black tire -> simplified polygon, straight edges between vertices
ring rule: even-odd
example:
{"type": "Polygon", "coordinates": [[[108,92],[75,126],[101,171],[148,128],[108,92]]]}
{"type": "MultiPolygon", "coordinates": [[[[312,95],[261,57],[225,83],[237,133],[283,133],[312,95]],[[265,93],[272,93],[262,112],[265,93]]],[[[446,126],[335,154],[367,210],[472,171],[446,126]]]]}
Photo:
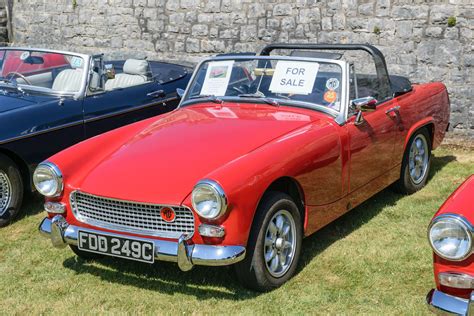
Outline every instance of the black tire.
{"type": "Polygon", "coordinates": [[[411,194],[419,190],[425,186],[429,175],[431,164],[431,137],[429,131],[425,128],[421,128],[413,134],[408,143],[404,153],[401,170],[400,178],[394,185],[394,189],[398,192],[404,194],[411,194]],[[423,176],[418,181],[414,181],[414,180],[410,174],[410,151],[414,142],[419,139],[426,139],[427,160],[428,158],[426,169],[423,176]]]}
{"type": "Polygon", "coordinates": [[[280,286],[290,279],[294,275],[299,259],[303,233],[303,226],[300,212],[291,197],[286,194],[278,192],[269,192],[264,196],[256,213],[247,245],[247,253],[245,259],[235,265],[235,270],[240,281],[248,288],[262,292],[274,289],[280,286]],[[296,243],[293,258],[286,271],[283,275],[276,277],[271,274],[264,258],[266,232],[270,222],[277,213],[285,210],[292,216],[295,226],[294,236],[296,243]]]}
{"type": "Polygon", "coordinates": [[[87,261],[92,260],[99,259],[104,257],[103,255],[91,252],[88,252],[80,250],[77,246],[69,245],[69,246],[74,253],[80,258],[87,261]]]}
{"type": "Polygon", "coordinates": [[[20,213],[24,192],[24,188],[21,174],[16,164],[8,157],[0,155],[0,227],[6,226],[20,213]],[[6,205],[2,205],[2,190],[6,196],[4,188],[7,188],[9,197],[3,201],[6,205]]]}

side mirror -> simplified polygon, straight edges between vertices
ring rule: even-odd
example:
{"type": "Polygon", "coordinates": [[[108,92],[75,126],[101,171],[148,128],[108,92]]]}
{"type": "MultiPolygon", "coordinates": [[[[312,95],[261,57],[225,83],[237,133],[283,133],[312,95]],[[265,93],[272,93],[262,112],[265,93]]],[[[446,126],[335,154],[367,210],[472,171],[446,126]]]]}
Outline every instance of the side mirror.
{"type": "Polygon", "coordinates": [[[375,111],[377,102],[379,102],[374,98],[370,96],[368,97],[360,98],[352,100],[351,102],[351,106],[356,113],[355,125],[361,125],[364,121],[364,119],[362,113],[365,112],[370,112],[375,111]]]}
{"type": "Polygon", "coordinates": [[[181,89],[182,88],[177,88],[176,91],[177,95],[179,98],[180,99],[184,96],[185,90],[181,89]]]}

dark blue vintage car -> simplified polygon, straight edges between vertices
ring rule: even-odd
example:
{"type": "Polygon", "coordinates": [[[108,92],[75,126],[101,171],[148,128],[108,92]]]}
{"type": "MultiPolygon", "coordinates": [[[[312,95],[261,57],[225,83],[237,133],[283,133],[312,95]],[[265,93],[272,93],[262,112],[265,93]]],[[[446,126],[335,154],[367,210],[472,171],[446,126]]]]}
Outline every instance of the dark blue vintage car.
{"type": "Polygon", "coordinates": [[[36,165],[53,154],[85,139],[121,126],[170,111],[177,107],[180,98],[176,92],[178,88],[184,89],[190,78],[192,69],[182,65],[136,59],[109,61],[102,55],[89,55],[41,49],[19,48],[0,48],[0,227],[7,225],[20,211],[24,191],[32,191],[31,176],[36,165]]]}

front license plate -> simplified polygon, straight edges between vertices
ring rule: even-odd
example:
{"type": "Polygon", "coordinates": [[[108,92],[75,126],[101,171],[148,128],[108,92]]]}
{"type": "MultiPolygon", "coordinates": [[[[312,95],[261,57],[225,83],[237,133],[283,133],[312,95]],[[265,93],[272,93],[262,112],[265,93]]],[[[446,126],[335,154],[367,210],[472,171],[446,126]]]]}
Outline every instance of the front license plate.
{"type": "Polygon", "coordinates": [[[104,235],[82,231],[78,231],[78,248],[84,251],[91,252],[139,261],[149,263],[154,263],[154,244],[151,242],[115,236],[104,235]]]}

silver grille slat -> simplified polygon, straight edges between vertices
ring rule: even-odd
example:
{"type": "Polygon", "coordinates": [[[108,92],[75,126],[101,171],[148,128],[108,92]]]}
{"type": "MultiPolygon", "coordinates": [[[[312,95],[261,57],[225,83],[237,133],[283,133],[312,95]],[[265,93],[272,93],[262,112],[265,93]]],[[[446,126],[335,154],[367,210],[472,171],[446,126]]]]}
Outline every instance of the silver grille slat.
{"type": "Polygon", "coordinates": [[[77,220],[95,226],[115,230],[120,230],[132,233],[168,238],[179,238],[182,234],[186,234],[187,238],[191,238],[194,233],[194,215],[188,207],[151,204],[120,200],[96,196],[78,191],[73,191],[70,196],[72,210],[77,220]],[[160,212],[163,207],[169,207],[174,210],[176,216],[174,222],[170,223],[165,221],[161,218],[160,212]]]}

